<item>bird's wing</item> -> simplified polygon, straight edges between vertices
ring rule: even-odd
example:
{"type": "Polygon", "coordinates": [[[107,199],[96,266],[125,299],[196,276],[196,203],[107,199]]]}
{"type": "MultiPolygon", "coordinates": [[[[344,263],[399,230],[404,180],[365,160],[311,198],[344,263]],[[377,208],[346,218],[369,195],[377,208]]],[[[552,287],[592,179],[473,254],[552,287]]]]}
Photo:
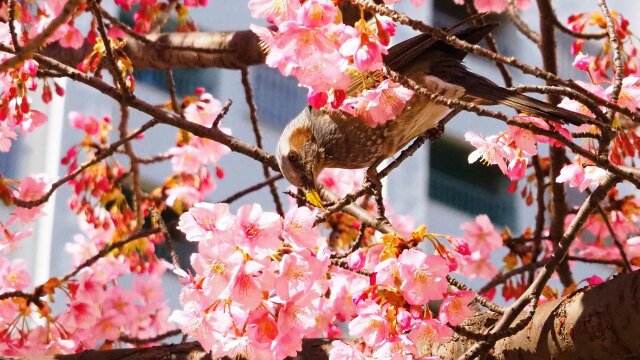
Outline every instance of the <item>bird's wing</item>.
{"type": "MultiPolygon", "coordinates": [[[[447,55],[460,61],[466,56],[466,52],[436,40],[429,34],[423,33],[403,41],[389,48],[388,53],[382,57],[385,65],[394,70],[403,73],[404,68],[413,64],[415,60],[424,56],[426,51],[439,50],[447,52],[447,55]]],[[[489,23],[482,25],[470,25],[476,20],[483,17],[486,13],[479,13],[463,20],[443,30],[461,39],[473,44],[478,43],[498,25],[497,23],[489,23]]],[[[357,96],[363,89],[367,89],[374,86],[383,79],[383,75],[381,71],[377,71],[364,74],[350,76],[351,80],[347,90],[347,96],[357,96]]]]}
{"type": "Polygon", "coordinates": [[[515,109],[521,112],[557,121],[564,121],[576,125],[580,125],[591,120],[589,117],[578,113],[554,106],[545,102],[516,92],[502,87],[490,80],[482,76],[469,71],[465,66],[455,59],[441,57],[440,61],[430,66],[429,74],[449,83],[465,88],[465,95],[461,100],[472,102],[479,104],[488,105],[502,104],[515,109]]]}

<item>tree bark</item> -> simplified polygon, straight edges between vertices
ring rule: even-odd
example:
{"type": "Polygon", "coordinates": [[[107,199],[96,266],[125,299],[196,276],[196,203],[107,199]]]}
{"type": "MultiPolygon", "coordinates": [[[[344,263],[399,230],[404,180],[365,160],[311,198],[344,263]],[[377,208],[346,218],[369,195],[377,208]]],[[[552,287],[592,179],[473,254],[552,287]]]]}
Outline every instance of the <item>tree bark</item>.
{"type": "MultiPolygon", "coordinates": [[[[148,41],[127,37],[124,51],[131,61],[135,69],[151,68],[156,69],[187,68],[200,68],[213,67],[231,69],[240,69],[252,65],[263,64],[266,56],[259,45],[259,38],[250,30],[236,31],[149,34],[145,37],[148,41]],[[179,50],[171,47],[179,47],[179,50]]],[[[69,66],[76,67],[91,51],[93,46],[86,42],[80,49],[74,50],[61,47],[57,42],[44,49],[41,53],[69,66]]]]}
{"type": "MultiPolygon", "coordinates": [[[[530,324],[523,330],[511,337],[498,341],[490,353],[490,358],[503,360],[590,359],[640,359],[640,343],[637,339],[640,332],[640,271],[626,274],[622,274],[598,286],[586,287],[560,299],[543,304],[537,310],[530,324]]],[[[146,348],[99,351],[92,350],[72,355],[65,355],[15,358],[37,360],[109,360],[120,359],[137,360],[156,359],[191,360],[206,360],[211,358],[196,341],[182,344],[172,344],[146,348]]],[[[444,360],[456,359],[466,351],[475,342],[455,334],[451,341],[445,344],[434,345],[434,352],[444,360]]],[[[304,339],[303,350],[293,359],[318,360],[328,359],[331,340],[325,339],[304,339]]],[[[482,313],[467,321],[464,326],[476,332],[480,332],[495,320],[492,316],[482,313]]]]}

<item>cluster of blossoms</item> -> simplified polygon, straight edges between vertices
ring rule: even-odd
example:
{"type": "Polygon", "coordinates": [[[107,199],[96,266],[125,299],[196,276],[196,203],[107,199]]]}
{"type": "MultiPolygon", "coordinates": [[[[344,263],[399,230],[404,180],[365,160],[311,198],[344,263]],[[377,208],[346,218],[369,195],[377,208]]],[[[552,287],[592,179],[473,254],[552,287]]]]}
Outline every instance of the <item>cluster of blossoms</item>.
{"type": "MultiPolygon", "coordinates": [[[[632,266],[640,266],[640,239],[637,235],[640,231],[640,201],[632,197],[622,197],[618,199],[618,195],[615,191],[609,194],[609,205],[604,205],[611,208],[607,215],[607,223],[600,214],[591,215],[587,220],[584,227],[574,242],[573,251],[577,256],[593,259],[600,259],[616,261],[621,261],[620,251],[613,243],[613,239],[618,239],[632,266]]],[[[571,221],[574,216],[572,215],[567,218],[567,222],[571,221]]]]}
{"type": "MultiPolygon", "coordinates": [[[[9,217],[4,223],[0,222],[0,253],[7,253],[18,247],[21,241],[32,234],[32,229],[24,229],[24,227],[32,223],[42,212],[43,204],[29,208],[23,207],[16,207],[11,213],[9,217]],[[9,228],[19,226],[21,229],[12,230],[9,228]]],[[[44,174],[38,174],[29,176],[23,179],[16,188],[12,192],[11,196],[26,202],[38,200],[49,190],[53,179],[44,174]]]]}
{"type": "MultiPolygon", "coordinates": [[[[68,354],[98,347],[109,348],[116,345],[125,346],[121,338],[152,338],[173,328],[168,321],[169,309],[162,290],[161,278],[168,266],[162,261],[154,260],[153,248],[144,245],[161,239],[142,238],[133,242],[117,254],[103,257],[88,267],[83,267],[72,277],[52,278],[39,287],[39,301],[30,301],[19,297],[0,300],[0,330],[2,337],[0,352],[4,355],[68,354]],[[51,299],[67,296],[66,307],[54,311],[46,299],[51,299]],[[119,278],[136,272],[131,289],[124,288],[119,278]],[[130,257],[130,253],[140,254],[142,249],[149,249],[145,261],[130,257]]],[[[103,229],[98,229],[83,220],[81,224],[86,236],[77,235],[74,243],[67,244],[67,250],[73,255],[73,263],[76,267],[98,253],[99,246],[112,240],[116,228],[112,225],[103,229]]],[[[27,291],[31,280],[24,260],[9,260],[0,256],[0,294],[13,291],[27,291]]]]}
{"type": "Polygon", "coordinates": [[[198,241],[199,252],[190,258],[195,272],[192,276],[178,270],[184,280],[180,299],[184,309],[173,312],[171,319],[187,334],[193,336],[214,356],[241,356],[264,359],[293,356],[301,349],[303,337],[342,337],[339,323],[348,322],[349,334],[359,339],[354,345],[336,341],[330,357],[337,359],[371,356],[377,358],[414,357],[429,356],[431,342],[446,341],[453,332],[445,324],[459,325],[472,313],[468,306],[475,296],[471,291],[448,292],[447,275],[456,268],[442,256],[426,254],[414,248],[424,239],[425,231],[416,231],[406,240],[398,235],[385,235],[380,240],[349,254],[345,259],[331,253],[326,240],[314,225],[316,212],[304,207],[293,207],[283,219],[275,213],[265,212],[256,204],[242,206],[235,215],[230,213],[227,204],[198,203],[180,217],[179,227],[190,241],[198,241]],[[431,300],[443,300],[437,317],[426,307],[431,300]]]}
{"type": "MultiPolygon", "coordinates": [[[[613,61],[608,47],[608,43],[602,47],[598,53],[594,56],[583,53],[584,39],[576,38],[572,44],[571,51],[576,57],[573,65],[578,69],[586,71],[593,83],[599,84],[612,78],[609,74],[611,70],[613,61]]],[[[637,55],[637,49],[632,41],[633,36],[627,19],[619,13],[613,11],[612,17],[617,35],[620,41],[621,53],[624,59],[623,70],[625,76],[633,75],[637,75],[640,70],[637,55]]],[[[606,20],[600,12],[594,12],[592,13],[579,13],[570,16],[567,21],[568,28],[578,33],[585,33],[591,28],[596,28],[601,31],[606,31],[606,20]]]]}
{"type": "Polygon", "coordinates": [[[308,98],[310,105],[316,108],[327,106],[333,109],[339,109],[359,117],[370,126],[375,126],[394,118],[403,109],[405,104],[412,96],[413,92],[389,80],[380,81],[369,89],[362,89],[360,94],[347,94],[347,90],[353,78],[360,79],[359,83],[373,71],[381,70],[383,65],[382,59],[395,32],[395,24],[388,18],[376,15],[374,23],[367,23],[363,18],[353,26],[342,24],[340,10],[332,0],[310,0],[300,4],[300,0],[251,0],[249,6],[253,16],[266,19],[277,26],[277,31],[251,25],[252,30],[260,37],[268,51],[266,64],[277,69],[286,76],[295,76],[301,85],[309,89],[308,98]]]}
{"type": "MultiPolygon", "coordinates": [[[[301,86],[307,87],[309,104],[316,109],[324,107],[341,110],[358,118],[368,125],[374,127],[394,118],[402,111],[407,101],[412,98],[414,92],[388,79],[381,79],[375,72],[383,69],[383,55],[387,54],[387,48],[395,34],[396,26],[390,18],[376,15],[368,23],[363,17],[352,26],[343,23],[340,11],[333,0],[298,0],[251,0],[248,5],[254,17],[263,18],[277,26],[277,31],[252,25],[252,29],[261,39],[268,52],[266,65],[279,69],[283,75],[296,77],[301,86]]],[[[505,11],[508,0],[476,0],[475,4],[479,11],[505,11]]],[[[523,8],[529,6],[529,0],[517,1],[517,6],[523,8]]],[[[423,5],[423,0],[411,0],[414,6],[423,5]]],[[[400,0],[385,0],[385,4],[395,4],[400,0]]],[[[460,4],[464,2],[455,0],[460,4]]]]}
{"type": "MultiPolygon", "coordinates": [[[[514,126],[509,126],[507,130],[497,135],[486,137],[470,132],[465,133],[465,139],[471,143],[477,149],[469,155],[469,162],[472,163],[480,159],[485,163],[498,165],[501,171],[512,180],[522,179],[530,162],[530,157],[537,154],[537,143],[548,143],[553,146],[563,146],[561,142],[555,139],[535,134],[529,130],[514,126]]],[[[573,187],[579,187],[580,191],[584,191],[590,184],[597,184],[606,172],[597,167],[590,161],[581,156],[575,156],[572,163],[565,166],[556,181],[569,183],[573,187]]],[[[640,152],[640,138],[635,127],[621,130],[613,140],[609,159],[613,164],[621,165],[625,163],[626,159],[634,159],[640,152]]],[[[594,127],[588,124],[577,126],[569,125],[570,129],[554,122],[531,116],[521,115],[515,118],[524,123],[531,124],[543,130],[551,130],[563,136],[568,141],[572,141],[572,132],[580,133],[598,131],[594,127]]],[[[618,104],[633,111],[637,109],[640,102],[640,78],[633,76],[627,76],[622,83],[622,89],[619,95],[618,104]]],[[[595,96],[609,100],[613,91],[613,85],[606,88],[598,85],[575,81],[581,86],[595,96]]],[[[588,108],[576,100],[565,98],[559,105],[560,107],[592,117],[594,116],[588,108]]],[[[597,148],[597,144],[592,140],[583,141],[583,148],[594,152],[597,148]]]]}
{"type": "MultiPolygon", "coordinates": [[[[212,140],[194,136],[186,132],[179,132],[177,146],[170,148],[167,154],[171,157],[173,175],[165,181],[163,188],[166,195],[166,204],[178,210],[187,208],[195,203],[203,200],[206,195],[215,189],[216,184],[213,180],[208,166],[213,166],[216,178],[223,179],[224,171],[218,164],[219,160],[231,151],[228,147],[212,140]]],[[[207,127],[212,127],[223,109],[222,104],[209,93],[205,92],[203,88],[198,88],[193,96],[186,97],[183,102],[183,112],[186,120],[207,127]]],[[[230,129],[220,128],[227,134],[231,133],[230,129]]]]}

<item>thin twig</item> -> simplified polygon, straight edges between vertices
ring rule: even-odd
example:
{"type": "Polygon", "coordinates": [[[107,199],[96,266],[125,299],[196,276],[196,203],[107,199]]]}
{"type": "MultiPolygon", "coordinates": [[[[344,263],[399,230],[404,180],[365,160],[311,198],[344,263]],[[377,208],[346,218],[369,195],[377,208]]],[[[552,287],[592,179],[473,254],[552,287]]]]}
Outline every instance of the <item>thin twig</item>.
{"type": "MultiPolygon", "coordinates": [[[[598,4],[605,19],[606,23],[606,27],[610,48],[613,55],[613,69],[614,73],[613,84],[613,88],[609,98],[610,102],[617,103],[622,87],[622,83],[624,76],[624,65],[623,61],[620,41],[616,29],[614,21],[605,0],[598,0],[598,4]]],[[[611,133],[605,133],[602,140],[599,143],[599,150],[600,154],[608,154],[610,141],[613,137],[611,133]]],[[[616,112],[612,109],[608,109],[607,114],[609,118],[609,122],[613,124],[616,112]]]]}
{"type": "MultiPolygon", "coordinates": [[[[503,79],[505,86],[509,87],[513,86],[513,80],[505,64],[496,62],[494,62],[500,73],[503,79]]],[[[490,32],[484,39],[489,49],[490,50],[496,53],[499,53],[498,47],[496,42],[493,36],[490,32]]],[[[465,4],[468,12],[471,15],[477,15],[478,12],[473,1],[471,0],[465,0],[465,4]]],[[[479,25],[485,25],[484,17],[478,17],[475,22],[479,25]]]]}
{"type": "Polygon", "coordinates": [[[172,109],[176,114],[184,115],[178,101],[177,96],[175,80],[173,74],[173,72],[170,68],[165,71],[167,78],[167,84],[171,102],[172,109]]]}
{"type": "Polygon", "coordinates": [[[598,33],[583,33],[575,31],[567,27],[559,20],[557,16],[554,11],[553,18],[554,24],[560,31],[569,35],[575,38],[591,40],[603,39],[607,36],[607,32],[603,31],[598,33]]]}
{"type": "MultiPolygon", "coordinates": [[[[531,260],[534,264],[538,262],[538,258],[542,248],[542,235],[544,228],[546,207],[544,198],[545,190],[545,177],[540,164],[540,159],[538,155],[532,156],[532,163],[536,180],[536,201],[537,205],[534,231],[533,234],[534,247],[531,260]]],[[[530,281],[533,281],[536,267],[532,268],[529,274],[530,281]]]]}
{"type": "Polygon", "coordinates": [[[283,174],[277,174],[265,180],[252,186],[242,190],[218,202],[221,203],[227,203],[229,204],[239,199],[244,196],[256,191],[278,180],[283,179],[283,174]]]}
{"type": "Polygon", "coordinates": [[[37,199],[27,201],[14,197],[12,200],[17,206],[25,208],[32,208],[41,205],[46,202],[59,187],[71,180],[83,172],[88,168],[98,163],[113,154],[119,147],[135,138],[160,122],[156,119],[153,119],[142,125],[142,126],[138,129],[124,138],[122,138],[112,144],[107,148],[96,153],[93,159],[83,164],[74,171],[53,183],[48,191],[39,198],[37,199]]]}
{"type": "MultiPolygon", "coordinates": [[[[504,314],[504,308],[490,301],[478,293],[474,291],[474,298],[476,302],[495,313],[500,314],[504,314]]],[[[449,275],[447,275],[447,280],[450,285],[460,290],[472,290],[468,286],[452,277],[449,275]]]]}
{"type": "Polygon", "coordinates": [[[75,276],[83,269],[91,266],[101,258],[105,256],[114,250],[120,248],[129,243],[136,240],[156,234],[161,232],[161,228],[154,228],[142,231],[119,241],[116,241],[104,246],[99,252],[79,265],[72,271],[66,275],[62,277],[61,281],[65,282],[75,276]]]}
{"type": "Polygon", "coordinates": [[[540,47],[540,35],[532,29],[529,26],[520,16],[517,9],[516,5],[515,0],[509,0],[507,11],[507,13],[518,30],[526,37],[533,42],[536,46],[540,47]]]}
{"type": "Polygon", "coordinates": [[[617,235],[609,219],[607,214],[599,203],[596,208],[608,229],[612,239],[615,245],[619,251],[622,259],[623,267],[626,272],[632,272],[632,268],[627,255],[622,244],[617,235]]]}
{"type": "Polygon", "coordinates": [[[354,243],[349,250],[345,252],[342,254],[336,254],[331,256],[331,258],[338,259],[342,259],[347,257],[356,251],[361,247],[366,231],[367,227],[366,224],[361,224],[359,229],[359,233],[354,243]]]}
{"type": "MultiPolygon", "coordinates": [[[[257,147],[263,150],[262,138],[257,112],[257,108],[253,96],[253,90],[249,78],[248,69],[245,67],[241,69],[241,81],[244,89],[245,97],[249,110],[249,113],[257,147]]],[[[277,212],[280,216],[284,217],[284,212],[277,188],[274,182],[269,182],[268,184],[277,212]]],[[[264,177],[268,180],[271,176],[270,171],[266,164],[262,164],[264,177]]]]}
{"type": "Polygon", "coordinates": [[[161,215],[157,210],[152,208],[150,212],[152,217],[159,227],[164,237],[164,242],[170,255],[172,263],[175,269],[181,269],[179,256],[178,255],[173,247],[172,238],[167,227],[165,222],[161,215]]]}
{"type": "Polygon", "coordinates": [[[19,43],[19,39],[15,25],[16,10],[15,5],[16,7],[16,0],[8,0],[8,23],[10,34],[14,47],[17,51],[21,51],[21,47],[19,43]]]}
{"type": "Polygon", "coordinates": [[[576,261],[586,263],[598,264],[607,265],[614,265],[618,266],[623,267],[624,265],[623,261],[610,259],[606,259],[588,258],[577,256],[567,256],[567,259],[571,261],[576,261]]]}

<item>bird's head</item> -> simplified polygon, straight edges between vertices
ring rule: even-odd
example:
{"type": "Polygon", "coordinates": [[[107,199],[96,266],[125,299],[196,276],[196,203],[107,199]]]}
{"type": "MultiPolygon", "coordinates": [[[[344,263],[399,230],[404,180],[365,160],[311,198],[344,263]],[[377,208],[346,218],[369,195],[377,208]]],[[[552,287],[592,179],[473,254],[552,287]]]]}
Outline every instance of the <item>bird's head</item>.
{"type": "MultiPolygon", "coordinates": [[[[324,169],[323,160],[323,151],[317,143],[305,112],[290,122],[284,130],[279,140],[276,151],[276,158],[283,176],[293,185],[304,190],[308,197],[319,198],[317,194],[316,179],[319,173],[324,169]]],[[[313,202],[319,202],[314,200],[309,199],[313,202]]]]}

